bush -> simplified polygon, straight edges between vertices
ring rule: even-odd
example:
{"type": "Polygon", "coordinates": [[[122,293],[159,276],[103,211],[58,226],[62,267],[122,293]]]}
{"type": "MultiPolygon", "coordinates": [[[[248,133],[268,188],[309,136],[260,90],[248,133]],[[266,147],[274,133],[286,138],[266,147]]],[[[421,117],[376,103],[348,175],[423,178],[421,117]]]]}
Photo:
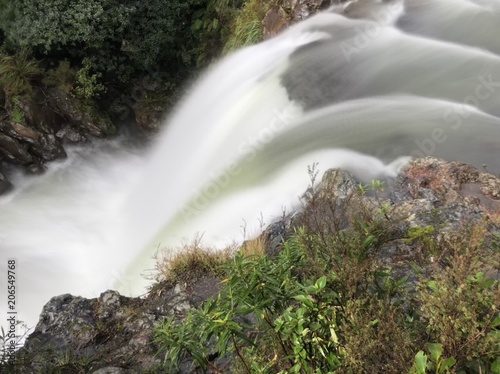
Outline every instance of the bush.
{"type": "MultiPolygon", "coordinates": [[[[476,227],[459,234],[455,234],[440,244],[441,256],[432,263],[429,274],[422,276],[417,286],[416,301],[419,306],[419,317],[426,327],[427,340],[433,344],[439,344],[440,356],[452,358],[454,362],[453,368],[458,372],[484,373],[493,372],[491,367],[496,360],[500,368],[500,282],[492,276],[500,267],[500,253],[492,244],[484,246],[485,231],[476,227]]],[[[428,362],[435,370],[436,360],[428,362]]]]}
{"type": "Polygon", "coordinates": [[[99,83],[103,73],[91,73],[91,65],[89,60],[84,60],[84,64],[82,68],[76,72],[76,81],[75,94],[82,99],[87,100],[94,98],[98,98],[100,94],[106,92],[106,88],[103,84],[99,83]]]}
{"type": "Polygon", "coordinates": [[[17,95],[30,94],[32,91],[32,84],[34,80],[40,78],[43,70],[38,66],[38,62],[30,58],[29,54],[26,50],[22,50],[13,56],[3,52],[0,53],[0,88],[1,86],[7,95],[17,95]]]}

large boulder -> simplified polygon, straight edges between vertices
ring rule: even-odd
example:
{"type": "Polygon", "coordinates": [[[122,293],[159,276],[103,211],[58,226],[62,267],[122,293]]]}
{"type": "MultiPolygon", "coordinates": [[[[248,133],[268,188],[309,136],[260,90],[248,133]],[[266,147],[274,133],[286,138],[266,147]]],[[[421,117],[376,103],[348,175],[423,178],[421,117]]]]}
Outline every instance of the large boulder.
{"type": "Polygon", "coordinates": [[[14,138],[5,134],[0,131],[0,157],[9,162],[22,166],[28,166],[34,162],[34,159],[23,144],[14,138]]]}

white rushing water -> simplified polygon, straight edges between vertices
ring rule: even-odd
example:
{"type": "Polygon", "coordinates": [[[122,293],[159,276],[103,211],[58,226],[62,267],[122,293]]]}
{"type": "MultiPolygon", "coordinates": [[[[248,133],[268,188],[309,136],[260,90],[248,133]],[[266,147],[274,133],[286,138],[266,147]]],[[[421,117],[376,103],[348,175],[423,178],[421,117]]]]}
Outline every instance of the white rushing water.
{"type": "MultiPolygon", "coordinates": [[[[129,294],[141,294],[146,283],[139,274],[153,266],[152,257],[159,248],[176,246],[202,232],[207,244],[221,245],[233,240],[242,240],[241,227],[246,221],[248,233],[257,233],[261,214],[267,224],[280,215],[283,207],[290,211],[308,184],[307,166],[319,161],[320,172],[335,166],[352,170],[362,181],[393,176],[409,156],[420,157],[429,155],[472,163],[480,168],[485,163],[490,171],[500,172],[500,12],[497,0],[408,0],[404,2],[359,1],[341,5],[294,26],[270,41],[239,51],[216,64],[200,79],[168,120],[165,130],[147,153],[119,139],[86,148],[71,148],[68,160],[50,165],[47,173],[39,177],[15,176],[16,192],[0,198],[0,227],[1,271],[4,275],[7,257],[18,260],[18,293],[20,318],[33,325],[44,303],[52,296],[67,292],[90,297],[112,287],[129,294]]],[[[4,285],[0,297],[6,301],[4,285]]],[[[3,301],[0,310],[6,316],[3,301]]]]}

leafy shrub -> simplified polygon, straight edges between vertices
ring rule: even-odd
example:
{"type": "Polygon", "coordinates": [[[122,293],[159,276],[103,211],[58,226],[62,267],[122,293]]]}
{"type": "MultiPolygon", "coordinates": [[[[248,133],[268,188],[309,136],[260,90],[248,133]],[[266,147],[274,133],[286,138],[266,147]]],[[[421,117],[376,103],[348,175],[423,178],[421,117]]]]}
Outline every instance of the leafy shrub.
{"type": "Polygon", "coordinates": [[[36,79],[40,77],[42,73],[42,69],[38,66],[38,62],[30,58],[27,50],[22,50],[14,55],[10,55],[4,52],[0,53],[0,85],[8,95],[15,95],[30,94],[32,90],[32,82],[36,79]]]}
{"type": "Polygon", "coordinates": [[[431,264],[430,274],[423,276],[417,286],[416,302],[420,305],[420,317],[426,326],[427,340],[439,345],[442,356],[455,359],[454,369],[458,372],[489,372],[494,362],[500,360],[500,281],[491,276],[500,269],[500,252],[490,245],[484,246],[485,231],[480,228],[472,228],[460,234],[455,234],[440,244],[441,256],[431,264]]]}
{"type": "Polygon", "coordinates": [[[101,73],[91,73],[91,65],[88,60],[84,60],[84,64],[82,68],[76,72],[76,81],[75,92],[76,96],[86,100],[99,97],[102,92],[103,94],[106,90],[105,86],[99,82],[102,75],[101,73]]]}

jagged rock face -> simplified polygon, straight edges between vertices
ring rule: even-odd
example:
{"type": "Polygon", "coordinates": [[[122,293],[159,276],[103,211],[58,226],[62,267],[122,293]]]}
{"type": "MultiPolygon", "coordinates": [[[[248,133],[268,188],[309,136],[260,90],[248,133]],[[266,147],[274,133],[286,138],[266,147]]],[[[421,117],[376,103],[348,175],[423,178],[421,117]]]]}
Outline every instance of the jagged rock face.
{"type": "Polygon", "coordinates": [[[125,297],[114,291],[106,291],[97,298],[88,299],[67,294],[54,297],[44,306],[38,323],[34,331],[27,339],[25,345],[18,353],[18,362],[24,363],[21,368],[16,368],[16,373],[42,373],[57,369],[78,370],[59,364],[69,351],[73,362],[90,362],[85,367],[85,372],[96,374],[161,372],[161,355],[157,356],[160,347],[154,342],[154,330],[160,327],[164,319],[175,315],[180,321],[183,315],[194,306],[210,297],[218,290],[219,280],[204,278],[187,287],[182,286],[166,287],[150,293],[146,298],[133,298],[125,297]]]}

